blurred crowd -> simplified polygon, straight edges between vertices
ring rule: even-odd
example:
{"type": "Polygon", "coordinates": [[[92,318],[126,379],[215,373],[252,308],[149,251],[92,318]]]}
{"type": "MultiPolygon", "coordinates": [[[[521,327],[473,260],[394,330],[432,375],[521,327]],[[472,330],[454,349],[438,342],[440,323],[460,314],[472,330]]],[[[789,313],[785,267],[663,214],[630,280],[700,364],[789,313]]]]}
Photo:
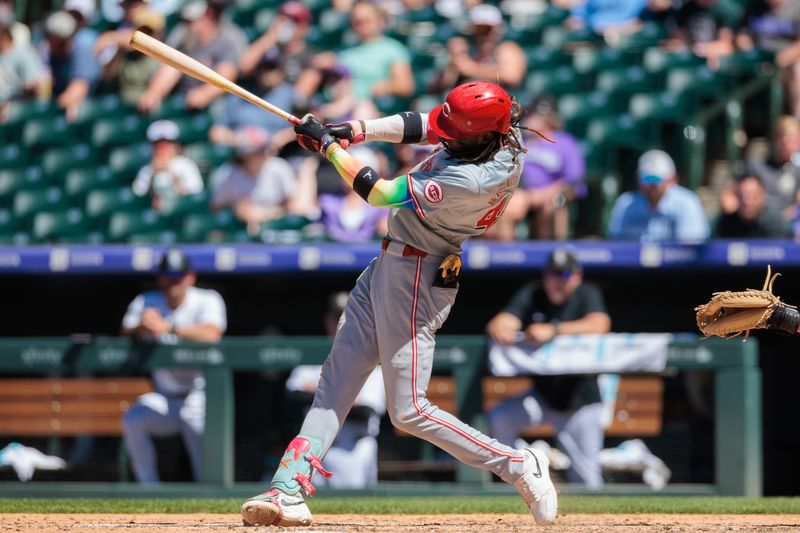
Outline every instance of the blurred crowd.
{"type": "MultiPolygon", "coordinates": [[[[130,178],[133,194],[149,197],[154,212],[168,210],[180,196],[205,194],[212,210],[230,210],[254,238],[270,227],[301,227],[304,236],[347,242],[369,241],[385,233],[386,213],[368,206],[341,182],[333,169],[297,147],[292,130],[283,120],[217,88],[181,74],[129,48],[132,32],[140,30],[190,55],[273,104],[300,116],[309,112],[328,123],[371,118],[408,109],[426,111],[458,83],[475,79],[497,81],[522,100],[528,111],[523,123],[557,141],[552,144],[526,131],[527,155],[519,191],[487,238],[509,240],[522,238],[565,239],[573,236],[576,205],[587,196],[587,167],[584,140],[564,127],[557,98],[530,90],[525,78],[538,68],[518,37],[526,29],[509,23],[557,9],[566,14],[559,24],[573,35],[584,32],[610,49],[654,25],[664,31],[657,46],[669,52],[686,52],[702,58],[713,72],[730,54],[756,49],[772,55],[785,87],[784,115],[771,128],[774,134],[768,150],[749,150],[744,170],[719,191],[715,206],[703,205],[695,192],[682,186],[673,155],[662,149],[643,151],[636,167],[636,190],[622,193],[611,208],[606,231],[609,238],[646,240],[701,240],[711,237],[789,237],[800,233],[800,0],[504,0],[498,3],[474,0],[334,0],[322,11],[301,1],[265,2],[256,25],[240,26],[236,21],[237,3],[223,0],[65,0],[62,7],[27,25],[14,17],[21,12],[14,0],[0,0],[0,125],[13,101],[38,98],[55,102],[69,122],[75,119],[86,99],[111,93],[149,122],[145,138],[152,147],[151,161],[130,178]],[[212,118],[206,141],[229,153],[229,160],[217,168],[203,169],[182,150],[183,131],[177,121],[161,118],[158,110],[178,100],[188,113],[205,112],[212,118]],[[426,58],[415,54],[412,28],[442,42],[428,76],[418,76],[417,67],[426,58]],[[318,33],[337,34],[337,45],[326,48],[318,33]],[[448,22],[431,28],[429,18],[448,22]]],[[[426,157],[429,147],[379,144],[359,148],[357,157],[388,177],[403,175],[426,157]]]]}

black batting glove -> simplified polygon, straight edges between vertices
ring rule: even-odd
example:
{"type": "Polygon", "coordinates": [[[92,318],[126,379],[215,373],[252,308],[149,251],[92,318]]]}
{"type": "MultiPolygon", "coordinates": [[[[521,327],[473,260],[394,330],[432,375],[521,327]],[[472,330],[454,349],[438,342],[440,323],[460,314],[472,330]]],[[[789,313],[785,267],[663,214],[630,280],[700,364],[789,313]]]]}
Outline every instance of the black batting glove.
{"type": "Polygon", "coordinates": [[[298,143],[305,149],[314,152],[323,152],[330,144],[336,140],[328,131],[325,125],[324,127],[312,114],[308,114],[303,117],[300,123],[294,127],[297,137],[298,143]]]}
{"type": "MultiPolygon", "coordinates": [[[[326,124],[327,131],[336,138],[338,143],[345,149],[351,145],[365,141],[365,134],[362,132],[357,134],[353,124],[357,121],[348,121],[348,122],[332,124],[326,124]]],[[[363,130],[363,123],[360,129],[363,130]]]]}

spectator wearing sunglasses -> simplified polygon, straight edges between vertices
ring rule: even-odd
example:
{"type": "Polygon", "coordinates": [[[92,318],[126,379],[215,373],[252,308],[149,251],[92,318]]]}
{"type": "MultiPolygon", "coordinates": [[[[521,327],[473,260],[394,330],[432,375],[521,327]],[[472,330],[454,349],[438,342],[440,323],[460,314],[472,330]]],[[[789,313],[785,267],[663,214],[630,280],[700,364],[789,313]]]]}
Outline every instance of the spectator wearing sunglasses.
{"type": "MultiPolygon", "coordinates": [[[[567,474],[569,481],[582,483],[593,490],[603,485],[599,460],[599,453],[603,445],[604,430],[601,400],[596,375],[535,376],[535,387],[518,396],[503,401],[488,414],[492,432],[502,444],[514,445],[524,428],[549,423],[554,426],[560,449],[566,452],[572,462],[567,474]]],[[[567,248],[557,248],[550,255],[544,268],[541,282],[532,282],[520,288],[501,312],[491,319],[486,328],[488,334],[495,343],[513,344],[523,340],[540,345],[550,341],[560,334],[604,334],[610,331],[611,321],[606,309],[602,293],[596,286],[584,281],[582,268],[575,254],[567,248]]]]}

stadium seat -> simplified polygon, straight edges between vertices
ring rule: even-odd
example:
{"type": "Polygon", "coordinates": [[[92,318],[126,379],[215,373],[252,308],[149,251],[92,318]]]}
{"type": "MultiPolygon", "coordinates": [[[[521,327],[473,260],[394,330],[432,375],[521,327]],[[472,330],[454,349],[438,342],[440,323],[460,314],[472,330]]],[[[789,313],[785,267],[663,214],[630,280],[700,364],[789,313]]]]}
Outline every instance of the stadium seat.
{"type": "Polygon", "coordinates": [[[30,244],[31,239],[29,233],[25,231],[21,230],[19,231],[7,234],[0,234],[0,245],[13,246],[24,246],[30,244]]]}
{"type": "Polygon", "coordinates": [[[547,93],[557,95],[580,92],[585,89],[583,80],[575,71],[571,66],[561,66],[552,71],[535,71],[529,75],[526,81],[526,91],[533,95],[547,93]]]}
{"type": "Polygon", "coordinates": [[[90,192],[94,190],[116,188],[126,184],[117,179],[108,166],[102,166],[95,168],[72,169],[66,174],[64,190],[72,205],[83,204],[85,196],[90,192]]]}
{"type": "Polygon", "coordinates": [[[26,220],[38,212],[59,209],[66,207],[66,203],[64,195],[61,189],[56,186],[52,186],[45,189],[33,190],[23,190],[16,193],[14,199],[12,210],[14,216],[22,220],[26,220]]]}
{"type": "Polygon", "coordinates": [[[4,144],[0,149],[0,168],[16,168],[24,166],[29,162],[29,152],[16,144],[4,144]]]}
{"type": "Polygon", "coordinates": [[[145,132],[147,125],[143,119],[136,115],[128,115],[121,118],[98,119],[94,124],[91,135],[91,142],[96,148],[103,149],[136,143],[145,139],[145,132]]]}
{"type": "Polygon", "coordinates": [[[109,94],[92,98],[86,99],[80,106],[73,122],[77,125],[82,126],[90,124],[99,119],[105,119],[118,118],[136,112],[124,104],[119,96],[114,94],[109,94]]]}
{"type": "Polygon", "coordinates": [[[633,95],[630,100],[629,109],[631,116],[638,120],[653,120],[677,122],[685,120],[687,107],[680,97],[675,93],[666,91],[658,94],[647,93],[633,95]]]}
{"type": "Polygon", "coordinates": [[[262,8],[256,12],[253,18],[253,26],[250,27],[252,30],[254,36],[252,40],[256,39],[266,32],[276,15],[277,11],[272,8],[262,8]]]}
{"type": "Polygon", "coordinates": [[[10,102],[7,117],[3,127],[12,127],[21,125],[34,118],[52,118],[62,114],[61,110],[57,107],[53,101],[31,100],[20,100],[10,102]]]}
{"type": "Polygon", "coordinates": [[[527,53],[528,69],[533,71],[551,69],[570,64],[570,56],[562,51],[545,46],[537,46],[528,49],[527,53]]]}
{"type": "Polygon", "coordinates": [[[553,50],[559,50],[567,41],[567,36],[568,30],[560,25],[553,25],[545,28],[542,33],[542,45],[553,50]]]}
{"type": "Polygon", "coordinates": [[[116,211],[139,212],[146,209],[150,206],[150,199],[134,195],[129,187],[121,187],[117,189],[101,190],[94,190],[89,193],[86,198],[86,215],[93,218],[106,216],[116,211]]]}
{"type": "Polygon", "coordinates": [[[651,74],[660,74],[674,68],[681,67],[701,66],[704,62],[702,59],[688,51],[674,52],[667,51],[657,47],[651,47],[646,50],[644,54],[642,65],[645,70],[651,74]]]}
{"type": "Polygon", "coordinates": [[[685,67],[673,68],[667,72],[666,88],[673,93],[712,96],[721,96],[720,91],[724,90],[724,81],[720,75],[712,71],[707,66],[703,65],[698,67],[685,67]]]}
{"type": "Polygon", "coordinates": [[[160,211],[162,217],[182,217],[185,215],[193,213],[209,213],[209,196],[207,190],[199,194],[187,195],[182,196],[168,206],[163,207],[160,211]]]}
{"type": "Polygon", "coordinates": [[[89,167],[97,164],[98,158],[96,151],[86,144],[75,144],[75,145],[49,149],[42,157],[42,167],[47,176],[59,179],[63,179],[67,172],[74,168],[89,167]]]}
{"type": "Polygon", "coordinates": [[[584,93],[565,95],[559,98],[558,103],[559,114],[564,121],[566,130],[575,135],[581,137],[585,135],[585,129],[588,121],[599,116],[610,115],[615,112],[607,92],[595,91],[591,93],[584,93]]]}
{"type": "Polygon", "coordinates": [[[39,189],[45,188],[49,182],[45,178],[41,168],[33,166],[27,168],[0,170],[0,202],[3,205],[10,205],[14,195],[17,191],[39,189]]]}
{"type": "Polygon", "coordinates": [[[756,74],[765,63],[769,65],[769,68],[774,68],[774,55],[764,50],[754,48],[747,51],[741,51],[725,56],[720,59],[720,72],[736,75],[749,74],[756,74]]]}
{"type": "Polygon", "coordinates": [[[85,238],[90,229],[90,224],[84,215],[82,210],[78,208],[70,208],[66,210],[42,212],[36,214],[33,220],[31,235],[32,239],[37,242],[57,242],[64,238],[76,238],[81,237],[85,238]]]}
{"type": "Polygon", "coordinates": [[[649,77],[644,69],[638,66],[633,66],[622,69],[614,70],[607,70],[599,73],[597,78],[595,87],[599,91],[612,95],[621,95],[625,96],[637,92],[643,92],[651,88],[653,84],[652,78],[649,77]]]}
{"type": "Polygon", "coordinates": [[[75,137],[76,128],[68,123],[65,117],[58,115],[59,116],[40,118],[31,118],[26,121],[23,127],[22,137],[22,141],[25,146],[31,148],[43,146],[52,146],[65,145],[74,142],[75,137]]]}
{"type": "Polygon", "coordinates": [[[642,133],[641,128],[637,127],[637,123],[629,114],[625,113],[618,117],[598,118],[591,120],[587,126],[586,135],[586,141],[596,144],[607,146],[623,146],[640,147],[643,143],[642,133]]]}
{"type": "Polygon", "coordinates": [[[184,96],[180,95],[174,95],[163,100],[158,110],[151,114],[150,119],[154,121],[162,119],[170,119],[180,118],[186,116],[189,112],[186,108],[184,96]]]}
{"type": "Polygon", "coordinates": [[[583,48],[576,50],[572,57],[572,65],[576,72],[580,74],[593,74],[601,71],[623,67],[628,63],[628,59],[620,52],[612,48],[605,47],[601,48],[583,48]]]}
{"type": "Polygon", "coordinates": [[[304,0],[304,2],[311,11],[312,15],[315,19],[320,15],[322,11],[331,7],[332,5],[332,0],[304,0]]]}
{"type": "Polygon", "coordinates": [[[260,227],[259,237],[262,242],[276,244],[296,244],[302,241],[304,236],[302,231],[304,227],[308,226],[311,222],[308,218],[296,215],[288,215],[279,219],[263,222],[260,227]]]}
{"type": "Polygon", "coordinates": [[[13,215],[11,209],[7,208],[0,208],[0,236],[10,237],[20,229],[21,221],[13,215]]]}
{"type": "Polygon", "coordinates": [[[161,231],[137,233],[129,235],[126,240],[128,244],[134,245],[141,244],[149,244],[172,245],[178,242],[178,236],[176,232],[172,230],[163,230],[161,231]]]}
{"type": "Polygon", "coordinates": [[[131,234],[154,233],[168,229],[166,222],[158,213],[151,209],[145,209],[143,210],[136,210],[118,211],[111,214],[106,232],[107,239],[114,242],[121,242],[126,241],[131,234]]]}
{"type": "Polygon", "coordinates": [[[205,173],[209,172],[212,168],[219,166],[228,160],[231,156],[233,152],[231,148],[227,146],[213,144],[205,142],[198,142],[185,147],[184,150],[184,155],[195,162],[201,170],[205,173]]]}
{"type": "Polygon", "coordinates": [[[559,25],[560,26],[550,26],[544,29],[542,35],[542,44],[554,48],[564,48],[568,49],[574,47],[598,43],[602,41],[601,35],[588,28],[582,28],[571,30],[559,25]]]}
{"type": "Polygon", "coordinates": [[[617,49],[627,52],[642,52],[651,47],[655,46],[668,37],[665,25],[653,22],[646,22],[639,31],[635,32],[621,34],[618,38],[618,42],[614,43],[617,49]]]}
{"type": "Polygon", "coordinates": [[[208,130],[211,126],[211,119],[208,115],[202,114],[195,114],[197,115],[173,119],[178,126],[180,134],[179,140],[183,144],[188,144],[201,141],[207,141],[208,137],[208,130]]]}
{"type": "Polygon", "coordinates": [[[271,10],[274,10],[273,2],[265,2],[262,0],[237,0],[236,7],[232,17],[234,22],[241,27],[249,26],[253,25],[256,12],[265,7],[271,10]]]}
{"type": "Polygon", "coordinates": [[[202,242],[208,240],[218,241],[225,240],[226,236],[234,233],[243,231],[245,227],[243,223],[237,219],[232,212],[228,210],[212,213],[199,213],[186,215],[183,220],[181,239],[190,242],[202,242]]]}
{"type": "Polygon", "coordinates": [[[537,29],[540,31],[547,27],[556,26],[560,25],[569,15],[569,11],[559,8],[549,3],[547,9],[542,12],[535,15],[529,15],[526,19],[527,27],[537,29]]]}
{"type": "Polygon", "coordinates": [[[139,169],[150,162],[150,158],[152,153],[152,147],[148,142],[115,148],[109,153],[109,166],[116,179],[125,179],[132,181],[139,169]]]}

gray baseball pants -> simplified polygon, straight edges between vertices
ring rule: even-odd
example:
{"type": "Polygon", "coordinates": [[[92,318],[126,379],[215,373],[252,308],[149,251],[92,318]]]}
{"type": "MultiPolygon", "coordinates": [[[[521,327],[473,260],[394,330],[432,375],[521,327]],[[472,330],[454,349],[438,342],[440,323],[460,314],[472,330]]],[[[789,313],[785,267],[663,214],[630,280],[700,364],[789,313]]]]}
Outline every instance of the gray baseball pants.
{"type": "Polygon", "coordinates": [[[524,460],[521,452],[485,435],[429,402],[426,393],[432,369],[436,331],[443,325],[454,303],[457,289],[432,287],[433,281],[443,257],[403,255],[404,243],[392,241],[379,257],[373,260],[358,278],[339,323],[331,352],[324,364],[313,404],[305,419],[300,434],[321,439],[324,453],[328,450],[367,377],[377,364],[381,364],[386,392],[387,410],[393,424],[401,430],[431,442],[468,465],[492,472],[511,484],[521,476],[524,460]]]}

